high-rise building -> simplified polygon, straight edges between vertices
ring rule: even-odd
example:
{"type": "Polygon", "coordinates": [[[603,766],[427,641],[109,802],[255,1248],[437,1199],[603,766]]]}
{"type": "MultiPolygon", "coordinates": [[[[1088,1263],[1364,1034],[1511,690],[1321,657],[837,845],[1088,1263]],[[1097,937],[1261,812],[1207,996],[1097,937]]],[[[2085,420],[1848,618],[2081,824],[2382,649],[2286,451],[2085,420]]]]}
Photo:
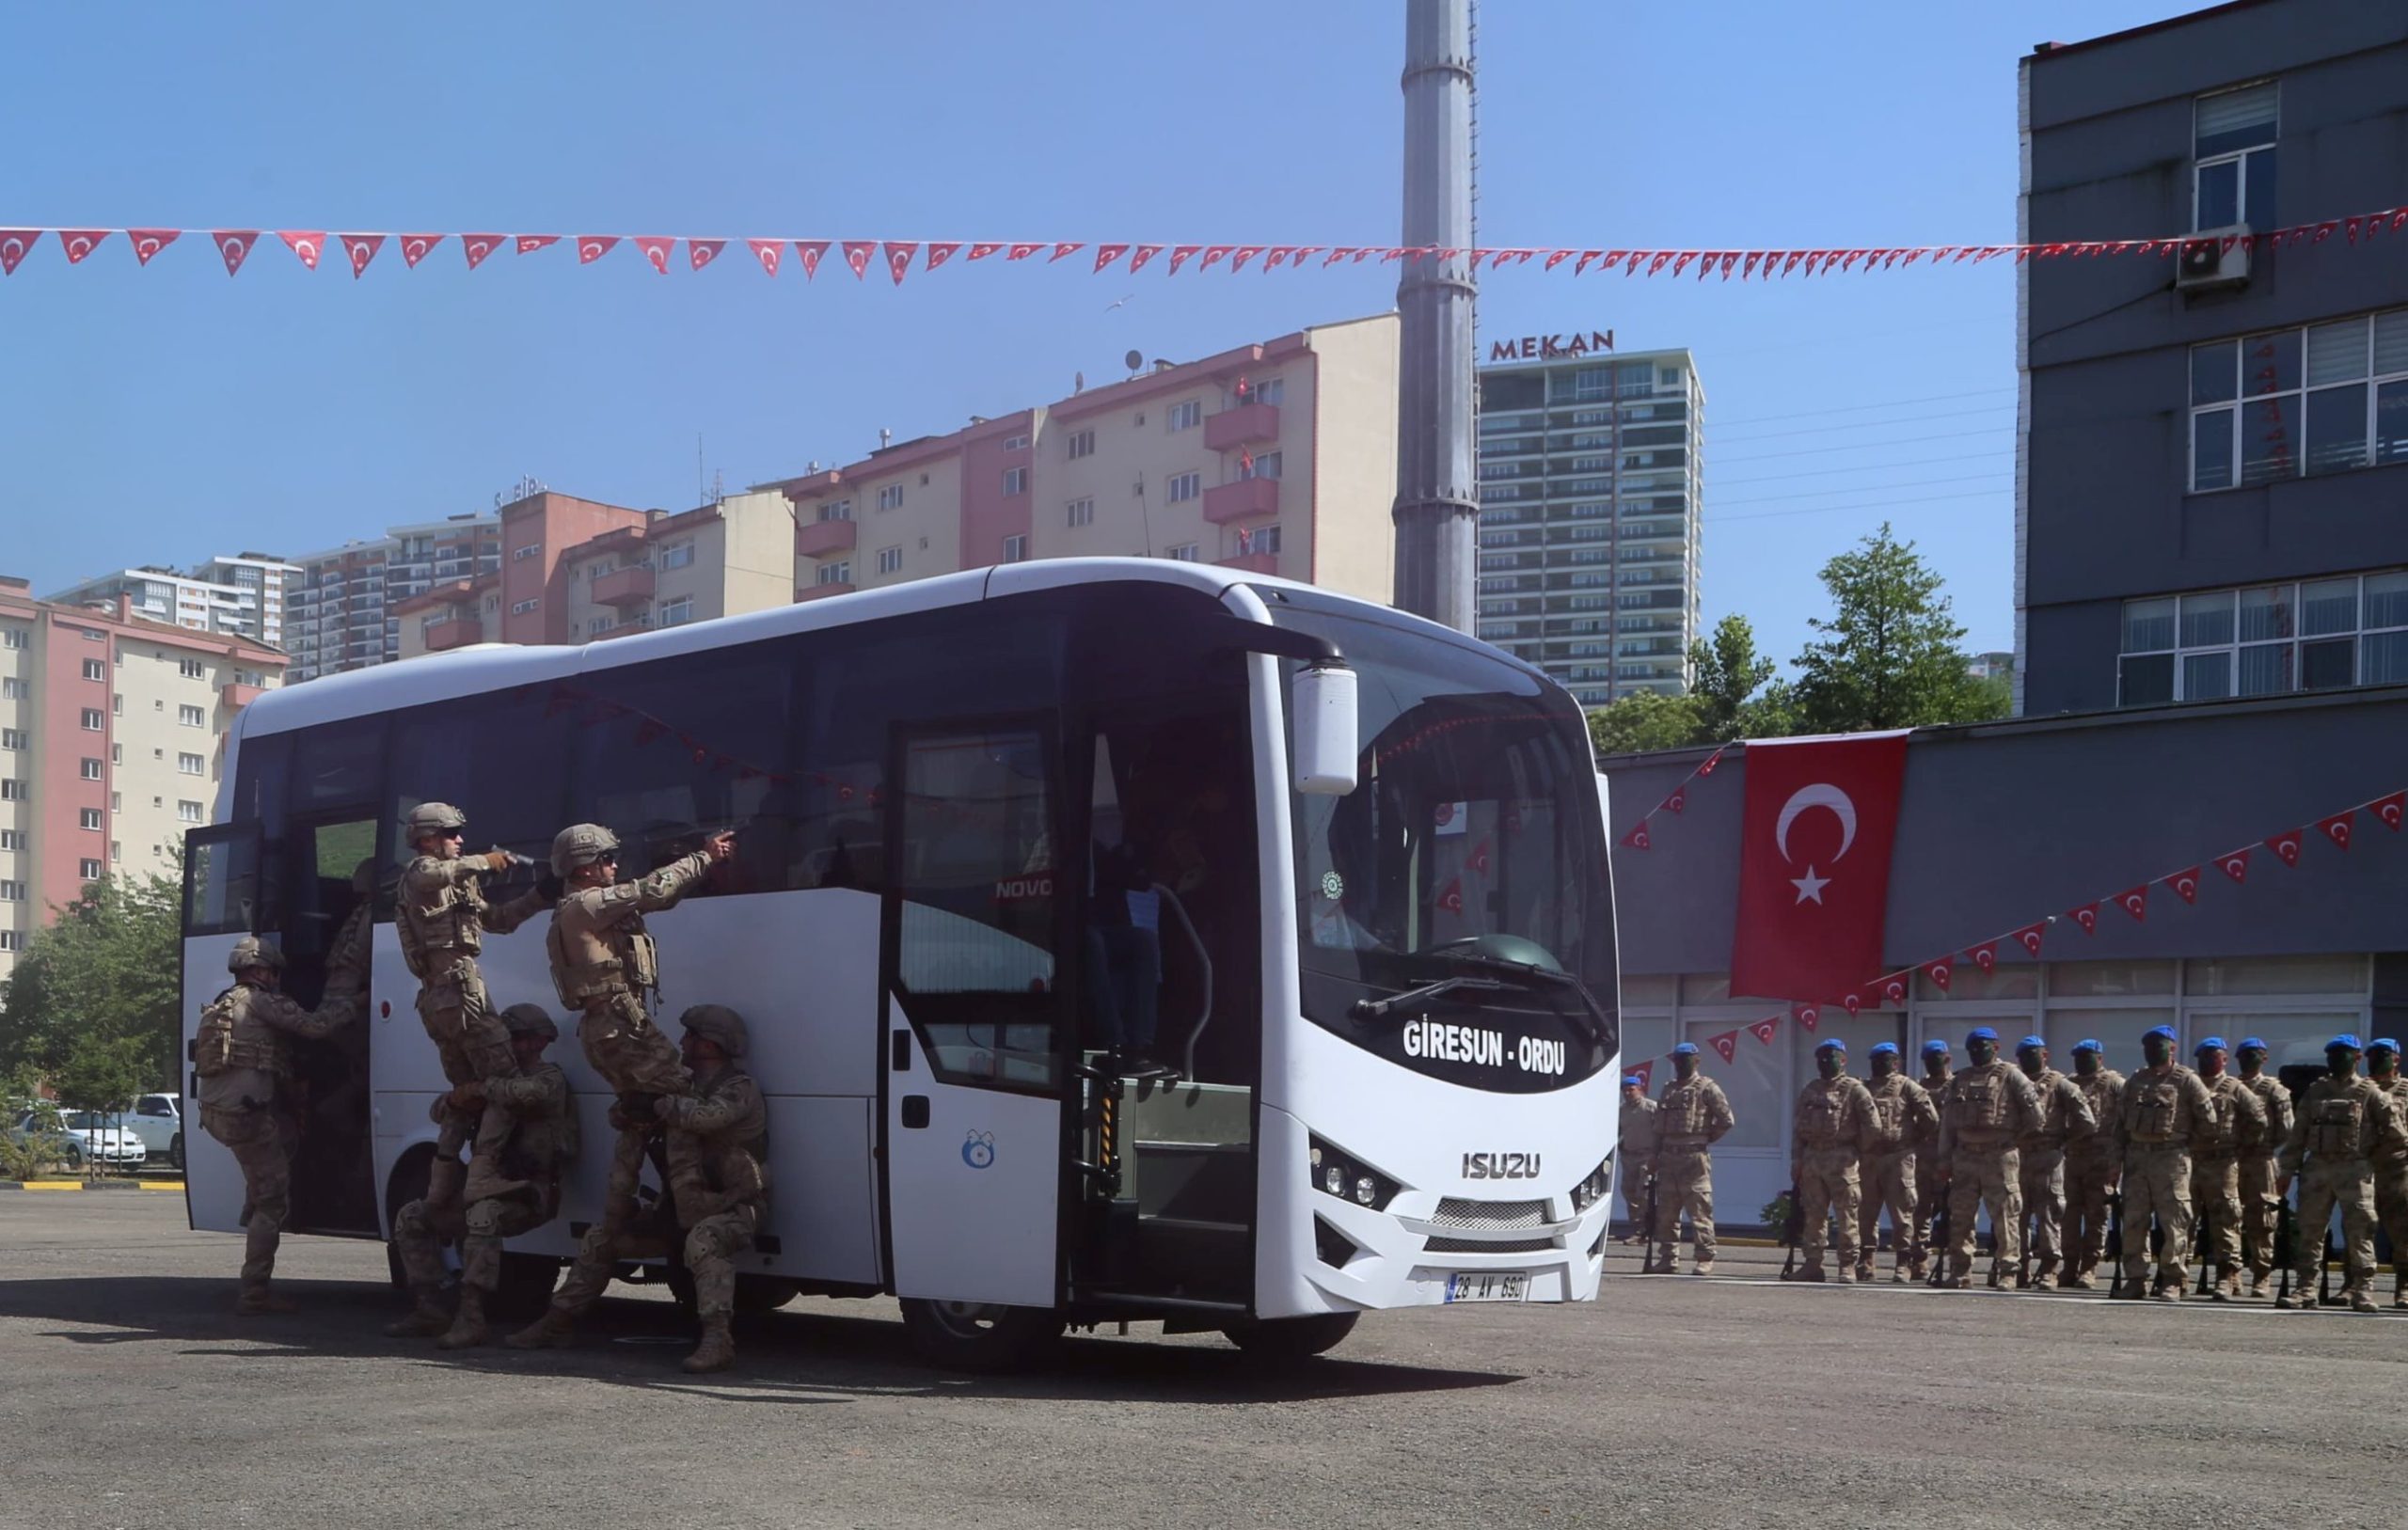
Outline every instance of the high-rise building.
{"type": "Polygon", "coordinates": [[[1185,363],[1158,362],[1128,378],[943,434],[888,445],[855,463],[781,483],[794,506],[793,595],[798,601],[1029,558],[1113,555],[1175,558],[1307,581],[1385,603],[1392,592],[1398,345],[1395,314],[1317,326],[1185,363]]]}
{"type": "Polygon", "coordinates": [[[301,573],[295,566],[261,553],[249,552],[214,558],[185,574],[167,566],[149,565],[94,577],[46,597],[52,603],[78,606],[96,604],[114,607],[120,596],[127,597],[135,615],[194,630],[243,638],[281,647],[289,583],[301,573]]]}
{"type": "Polygon", "coordinates": [[[288,602],[288,648],[293,655],[292,681],[297,683],[326,674],[373,666],[401,657],[400,624],[388,607],[440,584],[493,574],[499,566],[500,522],[498,513],[467,513],[436,521],[390,528],[382,537],[351,543],[293,560],[300,571],[288,602]]]}
{"type": "Polygon", "coordinates": [[[1545,670],[1585,705],[1601,705],[1642,690],[1677,695],[1690,683],[1686,653],[1699,631],[1702,386],[1687,349],[1615,355],[1608,333],[1497,341],[1480,377],[1479,462],[1481,502],[1479,636],[1545,670]]]}
{"type": "Polygon", "coordinates": [[[281,684],[286,655],[251,639],[146,618],[129,591],[103,606],[37,601],[23,580],[0,577],[0,986],[4,986],[28,937],[89,883],[112,873],[171,873],[186,828],[208,822],[220,780],[224,742],[233,717],[263,689],[281,684]]]}

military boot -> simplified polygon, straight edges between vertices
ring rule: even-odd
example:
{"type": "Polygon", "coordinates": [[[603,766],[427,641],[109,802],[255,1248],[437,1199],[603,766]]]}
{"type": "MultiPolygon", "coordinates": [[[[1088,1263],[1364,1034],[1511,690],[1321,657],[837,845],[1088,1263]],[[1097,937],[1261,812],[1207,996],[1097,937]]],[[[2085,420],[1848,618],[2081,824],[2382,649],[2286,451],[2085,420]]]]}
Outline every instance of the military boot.
{"type": "Polygon", "coordinates": [[[524,1349],[567,1347],[573,1340],[575,1319],[570,1314],[556,1306],[550,1306],[537,1321],[505,1338],[504,1342],[510,1347],[524,1349]]]}
{"type": "Polygon", "coordinates": [[[2349,1306],[2353,1312],[2373,1313],[2380,1309],[2366,1287],[2362,1286],[2352,1286],[2346,1292],[2349,1306]]]}
{"type": "Polygon", "coordinates": [[[1691,1271],[1693,1275],[1702,1276],[1711,1276],[1714,1272],[1714,1261],[1710,1257],[1698,1260],[1691,1271]]]}
{"type": "Polygon", "coordinates": [[[1653,1254],[1644,1270],[1647,1273],[1671,1274],[1676,1272],[1676,1246],[1670,1243],[1656,1244],[1653,1254]]]}
{"type": "Polygon", "coordinates": [[[2297,1293],[2278,1294],[2273,1302],[2274,1307],[2281,1310],[2297,1310],[2308,1305],[2314,1298],[2297,1293]]]}
{"type": "Polygon", "coordinates": [[[437,1286],[414,1285],[411,1288],[414,1301],[413,1310],[404,1317],[384,1327],[384,1334],[392,1337],[430,1337],[442,1333],[452,1320],[439,1301],[437,1286]]]}
{"type": "Polygon", "coordinates": [[[2184,1290],[2180,1284],[2159,1286],[2152,1294],[2152,1300],[2162,1302],[2178,1303],[2184,1300],[2184,1290]]]}
{"type": "Polygon", "coordinates": [[[1845,1285],[1856,1283],[1857,1277],[1855,1270],[1844,1261],[1836,1270],[1833,1276],[1833,1283],[1845,1285]]]}
{"type": "Polygon", "coordinates": [[[485,1294],[482,1288],[463,1284],[457,1315],[437,1341],[437,1347],[447,1351],[482,1346],[490,1342],[492,1335],[484,1316],[483,1305],[485,1294]]]}
{"type": "Polygon", "coordinates": [[[465,1184],[466,1167],[459,1160],[437,1159],[431,1167],[428,1185],[424,1199],[429,1207],[448,1207],[458,1204],[465,1184]]]}
{"type": "Polygon", "coordinates": [[[265,1282],[243,1285],[233,1311],[239,1316],[257,1316],[291,1314],[298,1310],[296,1303],[273,1293],[265,1282]]]}
{"type": "Polygon", "coordinates": [[[1870,1283],[1875,1279],[1876,1271],[1874,1259],[1869,1254],[1860,1259],[1855,1271],[1856,1279],[1859,1283],[1870,1283]]]}
{"type": "Polygon", "coordinates": [[[700,1374],[727,1369],[733,1363],[735,1354],[728,1317],[718,1317],[705,1320],[700,1343],[681,1364],[681,1369],[691,1374],[700,1374]]]}

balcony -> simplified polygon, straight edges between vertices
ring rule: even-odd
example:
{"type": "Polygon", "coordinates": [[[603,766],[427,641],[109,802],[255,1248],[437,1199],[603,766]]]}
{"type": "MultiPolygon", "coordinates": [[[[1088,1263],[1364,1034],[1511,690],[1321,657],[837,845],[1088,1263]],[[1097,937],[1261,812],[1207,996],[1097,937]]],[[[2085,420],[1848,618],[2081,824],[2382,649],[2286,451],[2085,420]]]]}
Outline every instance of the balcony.
{"type": "Polygon", "coordinates": [[[635,565],[615,570],[596,577],[592,581],[591,598],[599,604],[622,608],[647,604],[653,598],[655,588],[654,571],[648,566],[635,565]]]}
{"type": "Polygon", "coordinates": [[[638,620],[616,625],[609,629],[591,635],[594,641],[605,641],[647,632],[653,629],[648,620],[638,620]]]}
{"type": "Polygon", "coordinates": [[[795,603],[800,603],[853,592],[857,586],[848,580],[797,587],[795,593],[795,603]]]}
{"type": "Polygon", "coordinates": [[[855,523],[849,519],[832,519],[803,524],[798,527],[795,539],[796,555],[816,559],[851,550],[856,546],[857,533],[855,523]]]}
{"type": "Polygon", "coordinates": [[[262,686],[230,681],[220,687],[220,704],[229,713],[236,711],[255,701],[262,692],[262,686]]]}
{"type": "Polygon", "coordinates": [[[1277,516],[1280,480],[1256,477],[1207,489],[1202,497],[1204,519],[1215,525],[1277,516]]]}
{"type": "Polygon", "coordinates": [[[1247,572],[1269,575],[1277,573],[1277,554],[1263,552],[1242,554],[1217,560],[1217,566],[1247,572]]]}
{"type": "Polygon", "coordinates": [[[429,623],[423,630],[423,643],[427,653],[440,652],[477,643],[483,640],[482,623],[478,617],[470,616],[453,618],[429,623]]]}
{"type": "Polygon", "coordinates": [[[1254,402],[1209,417],[1205,422],[1205,445],[1209,450],[1226,450],[1255,444],[1276,442],[1279,434],[1279,405],[1254,402]]]}

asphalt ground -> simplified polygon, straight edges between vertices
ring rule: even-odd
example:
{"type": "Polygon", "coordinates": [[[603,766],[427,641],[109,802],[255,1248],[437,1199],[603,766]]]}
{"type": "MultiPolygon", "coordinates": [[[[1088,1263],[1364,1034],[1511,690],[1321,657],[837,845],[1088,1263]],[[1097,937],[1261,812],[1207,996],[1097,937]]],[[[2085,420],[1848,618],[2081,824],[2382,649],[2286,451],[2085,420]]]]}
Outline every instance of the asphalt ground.
{"type": "Polygon", "coordinates": [[[278,1282],[303,1307],[292,1317],[238,1319],[230,1313],[239,1241],[185,1230],[177,1196],[0,1194],[0,1526],[49,1529],[214,1525],[1015,1526],[2400,1526],[2393,1460],[2408,1383],[2408,1317],[2106,1301],[2094,1296],[1781,1285],[1772,1251],[1727,1249],[1714,1279],[1637,1276],[1637,1250],[1611,1244],[1603,1299],[1578,1307],[1483,1306],[1370,1316],[1332,1357],[1272,1374],[1213,1336],[1072,1338],[1048,1371],[1003,1379],[945,1375],[913,1363],[890,1302],[801,1301],[742,1331],[738,1371],[697,1380],[677,1371],[687,1336],[673,1306],[644,1293],[603,1303],[572,1351],[441,1351],[378,1333],[398,1310],[376,1244],[290,1238],[278,1282]]]}

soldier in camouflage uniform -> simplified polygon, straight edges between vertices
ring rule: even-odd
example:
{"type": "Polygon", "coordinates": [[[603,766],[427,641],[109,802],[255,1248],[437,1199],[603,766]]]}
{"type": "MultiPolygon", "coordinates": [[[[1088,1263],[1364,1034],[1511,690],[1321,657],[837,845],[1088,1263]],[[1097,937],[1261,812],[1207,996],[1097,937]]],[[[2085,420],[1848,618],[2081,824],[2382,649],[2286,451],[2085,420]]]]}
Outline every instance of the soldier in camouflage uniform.
{"type": "Polygon", "coordinates": [[[2389,1097],[2396,1119],[2403,1128],[2403,1134],[2377,1146],[2370,1156],[2377,1222],[2390,1241],[2393,1255],[2395,1308],[2408,1308],[2408,1080],[2399,1070],[2400,1044],[2391,1038],[2379,1038],[2370,1043],[2366,1053],[2370,1080],[2389,1097]]]}
{"type": "Polygon", "coordinates": [[[1868,1140],[1874,1103],[1864,1085],[1847,1074],[1846,1043],[1837,1037],[1822,1040],[1814,1052],[1818,1078],[1803,1086],[1794,1109],[1792,1178],[1798,1191],[1803,1266],[1796,1278],[1821,1283],[1830,1219],[1837,1216],[1839,1253],[1837,1284],[1852,1284],[1857,1276],[1860,1195],[1858,1159],[1868,1140]]]}
{"type": "MultiPolygon", "coordinates": [[[[1947,1193],[1940,1143],[1946,1091],[1953,1068],[1953,1058],[1946,1041],[1931,1037],[1920,1049],[1925,1074],[1919,1084],[1932,1103],[1934,1119],[1925,1135],[1916,1142],[1916,1196],[1918,1222],[1915,1242],[1918,1252],[1934,1249],[1937,1220],[1944,1207],[1947,1193]]],[[[1909,1273],[1919,1281],[1926,1271],[1920,1259],[1909,1273]]],[[[1945,1250],[1939,1253],[1944,1262],[1945,1250]]]]}
{"type": "Polygon", "coordinates": [[[1652,1167],[1659,1184],[1655,1255],[1648,1267],[1662,1273],[1673,1273],[1680,1219],[1685,1209],[1689,1214],[1695,1243],[1694,1274],[1711,1275],[1717,1245],[1713,1211],[1710,1149],[1735,1123],[1724,1091],[1700,1071],[1699,1049],[1685,1041],[1672,1049],[1675,1076],[1659,1096],[1652,1167]]]}
{"type": "Polygon", "coordinates": [[[2214,1109],[2193,1152],[2191,1189],[2195,1213],[2200,1221],[2200,1258],[2215,1265],[2210,1286],[2211,1300],[2225,1301],[2240,1295],[2240,1272],[2242,1268],[2241,1161],[2263,1153],[2268,1125],[2260,1096],[2226,1070],[2226,1050],[2222,1037],[2204,1037],[2194,1049],[2197,1070],[2214,1109]]]}
{"type": "Polygon", "coordinates": [[[1858,1280],[1873,1280],[1879,1215],[1886,1205],[1893,1226],[1893,1283],[1921,1278],[1925,1268],[1924,1222],[1917,1194],[1919,1177],[1918,1146],[1936,1137],[1939,1128],[1938,1112],[1925,1090],[1899,1070],[1900,1051],[1894,1043],[1880,1042],[1869,1049],[1873,1077],[1867,1090],[1872,1109],[1865,1143],[1858,1162],[1861,1187],[1858,1280]]]}
{"type": "Polygon", "coordinates": [[[326,986],[331,989],[366,991],[371,965],[375,862],[372,858],[359,860],[351,878],[356,903],[326,947],[325,970],[326,986]]]}
{"type": "Polygon", "coordinates": [[[2125,1080],[2115,1134],[2123,1157],[2123,1270],[2112,1294],[2133,1301],[2151,1294],[2160,1301],[2180,1301],[2187,1280],[2186,1264],[2194,1225],[2191,1186],[2192,1145],[2211,1131],[2215,1106],[2198,1075],[2172,1060],[2178,1038],[2171,1026],[2152,1029],[2142,1038],[2147,1065],[2125,1080]],[[2149,1220],[2153,1213],[2162,1236],[2151,1291],[2149,1220]]]}
{"type": "Polygon", "coordinates": [[[490,1342],[485,1307],[499,1285],[503,1240],[550,1222],[560,1208],[562,1172],[577,1157],[578,1134],[575,1107],[563,1071],[543,1056],[558,1036],[557,1024],[541,1006],[524,1002],[502,1012],[515,1057],[513,1073],[472,1085],[489,1117],[498,1113],[505,1128],[499,1133],[483,1134],[466,1175],[466,1209],[436,1206],[424,1199],[409,1203],[394,1218],[394,1241],[415,1301],[412,1314],[385,1329],[389,1336],[438,1336],[438,1348],[454,1350],[490,1342]],[[457,1313],[447,1312],[440,1300],[442,1243],[456,1240],[461,1244],[463,1270],[457,1313]]]}
{"type": "MultiPolygon", "coordinates": [[[[499,848],[467,859],[459,853],[467,820],[458,808],[432,801],[412,810],[401,827],[416,854],[400,874],[394,923],[404,963],[420,985],[416,1007],[452,1091],[437,1099],[431,1113],[439,1129],[426,1198],[432,1208],[457,1208],[465,1173],[461,1151],[485,1128],[480,1109],[469,1103],[470,1087],[515,1072],[510,1033],[493,1010],[477,963],[484,933],[508,934],[542,909],[547,900],[539,888],[499,906],[487,905],[480,884],[521,860],[499,848]]],[[[496,1132],[507,1128],[499,1116],[489,1124],[496,1132]]]]}
{"type": "Polygon", "coordinates": [[[2067,1289],[2093,1290],[2098,1267],[2104,1254],[2111,1221],[2111,1202],[2120,1191],[2123,1159],[2115,1133],[2125,1080],[2122,1075],[2105,1066],[2100,1042],[2086,1038],[2075,1044],[2073,1084],[2081,1091],[2098,1129],[2067,1143],[2065,1159],[2067,1223],[2064,1234],[2066,1268],[2059,1284],[2067,1289]]]}
{"type": "Polygon", "coordinates": [[[2064,1216],[2067,1205],[2066,1160],[2069,1143],[2086,1140],[2095,1134],[2099,1124],[2082,1089],[2069,1078],[2049,1066],[2049,1053],[2043,1037],[2026,1036],[2018,1046],[2018,1066],[2034,1086],[2040,1115],[2035,1129],[2019,1139],[2019,1190],[2028,1225],[2028,1249],[2038,1266],[2028,1282],[2028,1289],[2052,1289],[2060,1267],[2064,1216]]]}
{"type": "Polygon", "coordinates": [[[2277,1196],[2288,1194],[2294,1177],[2299,1181],[2299,1214],[2294,1236],[2297,1287],[2291,1295],[2275,1299],[2277,1307],[2293,1308],[2316,1305],[2327,1233],[2335,1207],[2340,1207],[2345,1254],[2345,1291],[2353,1311],[2376,1312],[2370,1290],[2375,1268],[2372,1224],[2375,1216],[2372,1159],[2400,1144],[2403,1127],[2383,1089],[2356,1072],[2363,1051],[2357,1035],[2343,1033],[2327,1044],[2328,1076],[2316,1080],[2297,1104],[2292,1133],[2278,1156],[2277,1196]]]}
{"type": "MultiPolygon", "coordinates": [[[[693,1278],[702,1338],[682,1367],[692,1374],[723,1369],[734,1361],[732,1335],[737,1256],[750,1250],[767,1214],[768,1187],[765,1101],[744,1065],[749,1049],[746,1024],[735,1012],[720,1005],[700,1005],[683,1014],[683,1057],[696,1082],[692,1094],[663,1096],[657,1109],[673,1142],[687,1142],[698,1173],[675,1198],[676,1224],[683,1237],[684,1260],[693,1278]]],[[[585,1235],[578,1259],[541,1320],[507,1341],[518,1348],[556,1347],[570,1343],[575,1320],[602,1294],[620,1260],[666,1255],[672,1239],[656,1214],[649,1222],[632,1222],[617,1236],[598,1226],[585,1235]]]]}
{"type": "Polygon", "coordinates": [[[2037,1130],[2040,1120],[2038,1097],[2028,1079],[1997,1057],[1998,1036],[1991,1027],[1974,1029],[1967,1038],[1970,1064],[1950,1079],[1941,1112],[1941,1174],[1949,1188],[1949,1286],[1961,1289],[1969,1286],[1979,1211],[1988,1208],[1995,1242],[1991,1284],[1999,1285],[2003,1271],[2020,1264],[2022,1209],[2017,1141],[2037,1130]]]}
{"type": "Polygon", "coordinates": [[[1621,1240],[1626,1243],[1643,1243],[1651,1231],[1643,1224],[1656,1129],[1654,1118],[1658,1107],[1644,1095],[1642,1080],[1636,1074],[1623,1078],[1616,1159],[1621,1181],[1620,1188],[1627,1213],[1628,1234],[1621,1240]]]}
{"type": "Polygon", "coordinates": [[[2290,1092],[2275,1078],[2263,1072],[2269,1050],[2262,1038],[2246,1037],[2238,1049],[2242,1083],[2258,1096],[2267,1117],[2266,1138],[2258,1152],[2243,1155],[2240,1164],[2243,1254],[2248,1272],[2245,1295],[2262,1297],[2273,1270],[2281,1199],[2273,1191],[2278,1175],[2276,1155],[2294,1128],[2290,1092]]]}
{"type": "Polygon", "coordinates": [[[292,1074],[286,1055],[287,1039],[320,1040],[361,1013],[357,990],[329,990],[319,1011],[310,1012],[278,992],[284,963],[281,952],[255,936],[237,940],[227,961],[236,982],[203,1011],[193,1049],[202,1128],[230,1149],[244,1176],[246,1196],[242,1218],[247,1235],[236,1313],[248,1316],[293,1311],[293,1303],[272,1294],[270,1286],[282,1226],[289,1213],[291,1161],[297,1135],[291,1117],[277,1109],[278,1085],[292,1074]]]}

